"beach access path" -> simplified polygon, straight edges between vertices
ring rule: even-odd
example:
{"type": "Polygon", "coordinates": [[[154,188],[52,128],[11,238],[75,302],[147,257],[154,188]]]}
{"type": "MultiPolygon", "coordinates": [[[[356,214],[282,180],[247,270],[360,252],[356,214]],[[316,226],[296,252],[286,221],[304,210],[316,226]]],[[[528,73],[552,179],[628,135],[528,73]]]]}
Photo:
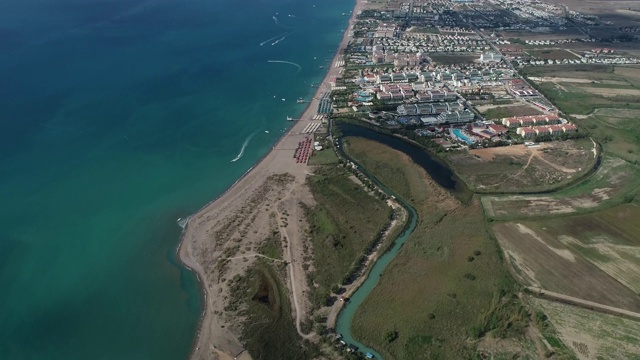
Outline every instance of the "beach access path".
{"type": "MultiPolygon", "coordinates": [[[[305,295],[307,287],[306,275],[302,265],[302,228],[305,221],[301,211],[294,211],[287,205],[313,201],[310,192],[306,189],[305,180],[312,170],[306,164],[296,163],[293,158],[296,147],[306,136],[303,131],[316,113],[322,94],[332,91],[329,80],[340,75],[342,68],[332,66],[338,61],[351,38],[349,33],[354,23],[356,15],[367,2],[356,0],[355,7],[331,66],[308,106],[299,119],[264,158],[221,196],[188,219],[178,252],[182,262],[197,274],[203,291],[204,310],[191,354],[191,359],[212,359],[221,351],[235,357],[244,350],[238,339],[239,325],[223,316],[224,308],[223,294],[227,294],[226,283],[219,278],[213,268],[222,254],[222,249],[216,247],[216,241],[228,239],[212,239],[212,235],[227,225],[222,220],[230,214],[242,214],[250,220],[253,227],[260,226],[256,233],[251,232],[243,233],[241,246],[261,241],[272,225],[266,220],[261,220],[259,212],[270,207],[269,201],[273,201],[275,206],[282,205],[289,211],[291,217],[287,223],[292,226],[286,229],[284,240],[287,246],[282,256],[289,266],[288,286],[297,330],[301,336],[310,338],[313,334],[303,334],[299,325],[308,314],[309,303],[305,295]],[[269,176],[279,174],[290,174],[294,179],[282,189],[265,190],[269,176]],[[265,193],[266,200],[253,207],[256,196],[265,193]]],[[[255,260],[255,256],[228,262],[230,270],[238,273],[247,266],[247,262],[255,260]]]]}

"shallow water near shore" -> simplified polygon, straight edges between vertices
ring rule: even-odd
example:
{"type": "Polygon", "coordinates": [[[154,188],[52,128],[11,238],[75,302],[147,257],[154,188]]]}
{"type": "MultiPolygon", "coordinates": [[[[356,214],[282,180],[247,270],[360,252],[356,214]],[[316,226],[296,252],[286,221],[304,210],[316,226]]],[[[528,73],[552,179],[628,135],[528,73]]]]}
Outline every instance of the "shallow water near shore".
{"type": "Polygon", "coordinates": [[[0,359],[178,359],[187,358],[202,308],[196,278],[174,259],[180,231],[175,219],[189,215],[224,191],[266,153],[290,124],[284,118],[298,115],[305,107],[294,99],[313,95],[311,84],[321,80],[342,36],[353,2],[340,0],[314,1],[268,0],[248,4],[234,1],[174,0],[62,0],[52,2],[5,0],[0,5],[0,124],[0,219],[0,359]]]}

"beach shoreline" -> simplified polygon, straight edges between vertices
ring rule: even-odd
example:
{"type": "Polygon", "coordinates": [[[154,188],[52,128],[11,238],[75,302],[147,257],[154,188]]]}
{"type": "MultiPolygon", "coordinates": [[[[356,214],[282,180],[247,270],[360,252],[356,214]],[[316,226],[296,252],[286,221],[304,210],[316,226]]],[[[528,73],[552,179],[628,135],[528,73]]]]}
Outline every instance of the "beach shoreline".
{"type": "MultiPolygon", "coordinates": [[[[307,135],[302,133],[303,129],[313,118],[319,105],[319,100],[323,93],[331,91],[330,79],[339,75],[342,68],[333,66],[336,62],[341,59],[342,53],[352,38],[349,34],[358,13],[366,1],[360,0],[355,0],[354,7],[343,36],[329,66],[326,74],[316,90],[312,99],[301,113],[298,119],[288,131],[281,136],[271,150],[226,190],[222,194],[205,205],[195,213],[187,218],[181,236],[179,245],[176,251],[177,257],[186,268],[195,273],[198,280],[203,307],[200,317],[197,331],[194,337],[190,355],[191,359],[207,358],[204,354],[211,348],[218,352],[222,351],[232,356],[237,356],[244,351],[238,352],[238,344],[232,344],[234,339],[223,339],[229,343],[228,347],[215,345],[225,341],[217,338],[221,335],[206,327],[214,321],[215,315],[209,302],[212,298],[208,291],[212,286],[204,268],[198,261],[195,255],[193,247],[203,248],[202,243],[207,241],[203,233],[199,231],[203,223],[223,213],[229,209],[236,209],[246,203],[248,194],[263,186],[269,175],[285,173],[293,175],[298,183],[302,182],[310,172],[307,165],[297,163],[293,160],[294,146],[302,138],[307,135]],[[235,348],[236,351],[230,351],[229,348],[235,348]]],[[[300,321],[298,316],[295,320],[298,325],[300,321]]],[[[296,311],[299,306],[295,303],[296,311]]],[[[295,291],[292,296],[295,300],[295,291]]]]}

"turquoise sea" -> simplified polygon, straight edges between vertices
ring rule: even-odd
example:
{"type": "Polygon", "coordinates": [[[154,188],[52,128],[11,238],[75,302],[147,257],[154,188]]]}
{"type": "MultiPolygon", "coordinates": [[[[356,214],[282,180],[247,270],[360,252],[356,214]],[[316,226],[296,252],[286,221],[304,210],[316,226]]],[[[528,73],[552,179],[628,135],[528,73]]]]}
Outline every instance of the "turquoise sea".
{"type": "Polygon", "coordinates": [[[313,95],[311,83],[320,81],[338,44],[347,23],[353,0],[2,0],[0,10],[0,359],[185,359],[188,355],[202,307],[196,278],[180,266],[175,257],[180,231],[175,219],[188,215],[223,192],[266,153],[289,125],[285,116],[296,116],[304,109],[294,99],[313,95]]]}

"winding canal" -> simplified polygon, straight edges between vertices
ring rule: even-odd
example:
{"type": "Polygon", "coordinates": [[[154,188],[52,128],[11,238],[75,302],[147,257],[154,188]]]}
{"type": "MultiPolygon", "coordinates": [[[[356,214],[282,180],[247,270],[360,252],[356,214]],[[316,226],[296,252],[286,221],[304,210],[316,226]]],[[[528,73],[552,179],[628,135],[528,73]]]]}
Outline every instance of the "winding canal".
{"type": "Polygon", "coordinates": [[[338,139],[339,146],[338,151],[345,158],[355,163],[361,171],[386,193],[390,196],[394,196],[399,203],[408,211],[409,218],[404,230],[398,237],[390,248],[376,261],[362,285],[352,294],[348,302],[339,313],[336,326],[336,332],[342,335],[345,342],[357,346],[362,353],[371,353],[378,359],[383,359],[379,353],[356,340],[350,332],[352,320],[358,308],[377,284],[384,270],[397,254],[414,230],[418,221],[418,215],[415,209],[404,199],[380,182],[374,175],[370,173],[343,151],[343,137],[360,137],[381,143],[406,154],[426,171],[438,184],[451,191],[463,191],[464,185],[456,179],[452,172],[444,165],[433,158],[428,153],[400,139],[365,128],[349,124],[340,124],[341,135],[338,139]]]}

